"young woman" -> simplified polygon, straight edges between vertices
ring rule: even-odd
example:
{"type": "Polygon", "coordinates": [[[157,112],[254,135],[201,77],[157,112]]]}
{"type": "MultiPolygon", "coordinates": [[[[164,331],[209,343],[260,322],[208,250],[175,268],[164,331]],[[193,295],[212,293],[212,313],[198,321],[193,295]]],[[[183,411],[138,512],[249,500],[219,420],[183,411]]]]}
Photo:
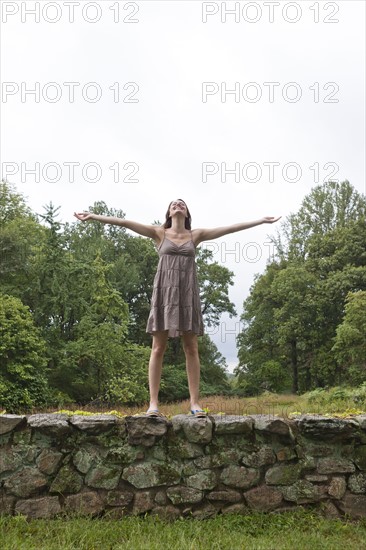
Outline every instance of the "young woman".
{"type": "Polygon", "coordinates": [[[121,226],[154,240],[160,257],[154,284],[151,308],[146,331],[152,334],[152,346],[149,367],[150,404],[147,414],[151,416],[161,416],[158,409],[158,398],[163,360],[168,338],[182,336],[185,355],[192,414],[200,417],[205,415],[198,402],[199,396],[200,366],[197,336],[203,335],[203,325],[195,263],[195,248],[203,241],[211,240],[265,223],[274,223],[281,218],[266,217],[250,222],[245,222],[223,227],[208,229],[191,229],[191,215],[185,202],[181,198],[171,202],[166,213],[166,222],[161,226],[144,224],[116,217],[104,216],[86,212],[73,214],[81,221],[93,220],[121,226]]]}

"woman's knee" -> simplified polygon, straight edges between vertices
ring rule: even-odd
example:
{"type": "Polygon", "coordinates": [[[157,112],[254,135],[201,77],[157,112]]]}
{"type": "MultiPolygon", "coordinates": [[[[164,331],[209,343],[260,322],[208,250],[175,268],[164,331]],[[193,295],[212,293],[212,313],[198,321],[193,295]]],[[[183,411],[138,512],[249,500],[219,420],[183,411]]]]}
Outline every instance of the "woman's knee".
{"type": "Polygon", "coordinates": [[[158,356],[163,356],[165,352],[167,343],[165,338],[154,338],[153,340],[151,352],[155,355],[158,356]]]}
{"type": "Polygon", "coordinates": [[[186,355],[193,356],[197,356],[198,354],[198,343],[196,339],[188,339],[190,340],[184,342],[183,344],[183,348],[186,355]]]}

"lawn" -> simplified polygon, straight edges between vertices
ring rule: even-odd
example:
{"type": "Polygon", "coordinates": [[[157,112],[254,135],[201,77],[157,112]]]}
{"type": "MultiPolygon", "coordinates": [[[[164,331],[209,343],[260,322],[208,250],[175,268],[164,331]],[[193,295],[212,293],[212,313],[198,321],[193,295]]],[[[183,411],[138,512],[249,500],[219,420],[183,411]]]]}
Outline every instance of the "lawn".
{"type": "Polygon", "coordinates": [[[110,520],[106,518],[92,519],[87,518],[42,520],[27,521],[23,516],[0,518],[0,537],[2,550],[160,550],[251,550],[335,550],[343,547],[352,550],[366,549],[366,521],[350,522],[345,520],[325,519],[318,514],[308,509],[279,514],[263,514],[255,513],[245,516],[220,516],[214,519],[200,520],[185,519],[172,522],[165,522],[153,517],[127,517],[121,520],[110,520]]]}

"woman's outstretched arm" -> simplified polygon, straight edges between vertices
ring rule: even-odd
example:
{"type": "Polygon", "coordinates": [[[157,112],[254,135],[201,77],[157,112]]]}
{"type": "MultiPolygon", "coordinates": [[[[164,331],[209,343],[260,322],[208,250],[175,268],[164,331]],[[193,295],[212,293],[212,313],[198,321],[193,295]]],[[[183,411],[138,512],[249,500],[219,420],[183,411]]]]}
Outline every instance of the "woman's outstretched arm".
{"type": "Polygon", "coordinates": [[[248,222],[244,222],[235,224],[228,226],[209,229],[196,229],[193,231],[195,244],[197,246],[201,241],[212,240],[224,236],[224,235],[240,231],[266,223],[273,223],[279,220],[281,216],[277,217],[264,217],[258,220],[248,222]]]}
{"type": "Polygon", "coordinates": [[[81,221],[93,220],[108,224],[117,225],[124,227],[139,234],[143,236],[149,237],[153,239],[158,242],[162,239],[161,234],[163,233],[163,229],[157,225],[147,225],[137,222],[117,217],[109,216],[98,215],[93,213],[87,212],[78,213],[74,212],[74,216],[81,221]]]}

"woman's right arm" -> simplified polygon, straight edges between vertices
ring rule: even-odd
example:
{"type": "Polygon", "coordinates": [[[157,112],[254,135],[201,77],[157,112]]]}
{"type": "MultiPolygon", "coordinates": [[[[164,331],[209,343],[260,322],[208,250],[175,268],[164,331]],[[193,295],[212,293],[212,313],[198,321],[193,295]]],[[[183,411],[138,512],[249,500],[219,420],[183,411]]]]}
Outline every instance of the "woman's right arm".
{"type": "Polygon", "coordinates": [[[121,226],[131,230],[143,236],[153,238],[157,243],[162,239],[163,227],[156,225],[147,225],[143,224],[133,221],[111,216],[104,216],[88,212],[78,213],[74,212],[74,216],[81,221],[93,220],[108,224],[117,225],[121,226]]]}

